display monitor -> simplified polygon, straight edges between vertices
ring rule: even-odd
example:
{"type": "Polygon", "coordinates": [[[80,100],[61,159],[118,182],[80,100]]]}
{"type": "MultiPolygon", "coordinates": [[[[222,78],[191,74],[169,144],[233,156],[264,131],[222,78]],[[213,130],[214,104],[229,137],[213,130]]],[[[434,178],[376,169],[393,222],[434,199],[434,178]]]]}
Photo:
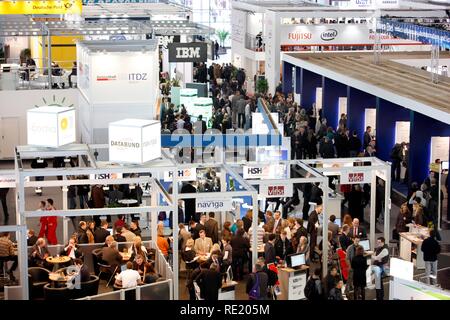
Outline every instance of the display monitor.
{"type": "Polygon", "coordinates": [[[298,267],[306,264],[305,255],[306,254],[293,254],[288,256],[288,266],[294,268],[294,267],[298,267]]]}
{"type": "Polygon", "coordinates": [[[110,233],[111,236],[113,234],[113,230],[114,229],[110,228],[105,229],[110,233]]]}
{"type": "Polygon", "coordinates": [[[442,170],[449,170],[449,161],[442,161],[442,170]]]}
{"type": "Polygon", "coordinates": [[[370,251],[370,244],[369,240],[361,240],[359,243],[359,245],[363,247],[364,251],[370,251]]]}
{"type": "Polygon", "coordinates": [[[334,222],[336,224],[341,227],[341,219],[340,218],[336,218],[334,222]]]}

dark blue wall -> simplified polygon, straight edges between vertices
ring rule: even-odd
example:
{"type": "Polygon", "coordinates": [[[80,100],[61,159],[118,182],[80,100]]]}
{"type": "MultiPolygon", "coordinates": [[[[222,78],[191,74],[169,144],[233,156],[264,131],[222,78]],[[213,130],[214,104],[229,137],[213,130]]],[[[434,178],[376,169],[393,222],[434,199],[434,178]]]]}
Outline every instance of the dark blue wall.
{"type": "Polygon", "coordinates": [[[391,161],[389,155],[391,150],[395,143],[395,121],[410,121],[410,110],[397,105],[386,100],[377,98],[377,102],[376,123],[377,123],[376,130],[376,154],[378,158],[387,161],[391,161]]]}
{"type": "Polygon", "coordinates": [[[294,65],[291,64],[287,62],[283,62],[282,71],[282,77],[283,81],[282,83],[283,93],[287,96],[288,93],[292,93],[294,91],[293,84],[293,76],[292,78],[294,65]]]}
{"type": "Polygon", "coordinates": [[[322,110],[322,117],[325,117],[327,120],[327,124],[333,128],[336,129],[338,125],[339,111],[339,97],[347,97],[347,85],[346,85],[324,77],[322,84],[323,91],[322,110]]]}
{"type": "Polygon", "coordinates": [[[296,67],[296,76],[295,89],[295,93],[300,94],[301,92],[301,85],[302,69],[298,67],[296,67]]]}
{"type": "Polygon", "coordinates": [[[347,110],[348,126],[351,131],[356,130],[359,138],[363,141],[363,137],[365,129],[365,108],[376,108],[376,97],[354,88],[350,87],[349,86],[348,91],[347,110]]]}
{"type": "MultiPolygon", "coordinates": [[[[409,156],[410,182],[413,181],[422,182],[426,177],[429,171],[431,148],[431,137],[436,136],[450,136],[450,126],[444,123],[421,114],[411,111],[411,126],[409,156]]],[[[433,163],[436,159],[432,159],[433,163]]]]}
{"type": "Polygon", "coordinates": [[[301,107],[308,109],[312,108],[313,103],[315,103],[316,99],[316,87],[322,87],[322,76],[304,69],[302,69],[301,84],[301,107]]]}

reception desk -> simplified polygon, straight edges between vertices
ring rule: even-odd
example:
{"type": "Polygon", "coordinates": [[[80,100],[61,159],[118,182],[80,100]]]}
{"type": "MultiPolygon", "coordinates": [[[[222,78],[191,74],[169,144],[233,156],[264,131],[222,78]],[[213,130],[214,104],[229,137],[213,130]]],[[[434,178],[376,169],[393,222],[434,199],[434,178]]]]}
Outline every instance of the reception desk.
{"type": "Polygon", "coordinates": [[[225,282],[222,284],[222,288],[219,291],[219,295],[218,299],[221,300],[235,300],[235,288],[237,284],[237,282],[235,281],[231,281],[229,282],[225,282]]]}
{"type": "Polygon", "coordinates": [[[280,283],[280,287],[281,293],[277,296],[277,300],[298,300],[305,299],[304,293],[304,289],[306,285],[308,274],[309,267],[305,265],[299,269],[285,268],[278,268],[278,278],[280,283]]]}
{"type": "Polygon", "coordinates": [[[415,267],[418,269],[425,269],[425,263],[423,259],[423,254],[421,248],[422,242],[427,236],[421,234],[406,232],[402,232],[404,233],[400,233],[400,258],[407,261],[413,262],[415,267]]]}

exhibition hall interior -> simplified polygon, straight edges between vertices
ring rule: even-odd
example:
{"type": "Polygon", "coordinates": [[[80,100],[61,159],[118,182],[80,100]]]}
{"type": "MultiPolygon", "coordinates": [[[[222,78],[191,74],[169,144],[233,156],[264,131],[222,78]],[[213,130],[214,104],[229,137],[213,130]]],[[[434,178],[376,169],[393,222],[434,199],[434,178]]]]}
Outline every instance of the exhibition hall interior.
{"type": "Polygon", "coordinates": [[[271,0],[8,0],[0,3],[0,300],[127,300],[207,300],[306,300],[313,301],[346,300],[450,300],[450,199],[448,194],[450,151],[450,0],[271,0]]]}

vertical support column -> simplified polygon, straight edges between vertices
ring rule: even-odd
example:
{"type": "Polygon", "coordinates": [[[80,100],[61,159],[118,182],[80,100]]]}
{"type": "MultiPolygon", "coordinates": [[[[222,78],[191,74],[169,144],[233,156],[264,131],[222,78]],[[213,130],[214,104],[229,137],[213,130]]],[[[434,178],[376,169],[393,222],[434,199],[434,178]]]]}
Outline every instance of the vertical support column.
{"type": "Polygon", "coordinates": [[[258,216],[258,198],[256,193],[252,195],[253,214],[252,219],[252,235],[250,235],[251,239],[252,257],[252,266],[256,264],[258,256],[257,239],[258,216]]]}
{"type": "Polygon", "coordinates": [[[323,246],[322,247],[322,274],[324,278],[328,273],[328,249],[329,251],[328,244],[328,211],[327,213],[328,207],[328,178],[325,178],[323,182],[321,183],[321,187],[323,191],[323,199],[322,206],[323,208],[322,213],[323,217],[322,230],[322,237],[323,235],[322,242],[323,246]]]}
{"type": "MultiPolygon", "coordinates": [[[[376,174],[373,169],[371,172],[371,184],[370,205],[370,232],[369,237],[370,243],[373,247],[375,245],[376,219],[376,210],[375,212],[376,206],[376,174]]],[[[388,217],[384,219],[389,219],[388,217]]]]}
{"type": "Polygon", "coordinates": [[[283,64],[283,71],[282,69],[283,75],[283,93],[287,96],[288,93],[292,93],[293,91],[293,79],[292,75],[293,65],[289,63],[284,61],[283,64]]]}
{"type": "MultiPolygon", "coordinates": [[[[62,217],[63,221],[63,243],[68,243],[68,232],[69,218],[67,217],[62,217]]],[[[62,200],[63,206],[63,210],[68,210],[68,199],[67,195],[68,191],[68,186],[63,186],[62,191],[63,196],[62,194],[63,199],[62,200]]],[[[67,177],[65,176],[63,176],[63,181],[66,181],[67,177]]]]}
{"type": "Polygon", "coordinates": [[[18,166],[16,157],[15,163],[16,177],[16,194],[18,202],[16,209],[16,221],[17,225],[23,227],[19,233],[19,238],[17,239],[19,248],[18,249],[19,257],[18,255],[18,260],[20,276],[20,283],[22,295],[22,300],[29,300],[28,277],[28,262],[27,239],[26,223],[25,212],[25,189],[24,184],[25,178],[22,172],[20,172],[18,166]]]}
{"type": "Polygon", "coordinates": [[[386,177],[385,184],[385,198],[384,219],[384,236],[386,240],[387,243],[389,243],[390,237],[390,222],[391,200],[391,166],[387,164],[386,163],[385,176],[386,177]]]}
{"type": "Polygon", "coordinates": [[[51,38],[50,33],[49,31],[47,38],[47,64],[49,89],[52,89],[52,76],[51,63],[52,59],[51,50],[51,38]]]}
{"type": "Polygon", "coordinates": [[[172,218],[173,224],[173,260],[173,264],[172,266],[174,282],[173,281],[174,291],[174,300],[179,300],[179,253],[178,246],[179,242],[178,231],[178,222],[179,224],[178,217],[178,175],[175,170],[173,175],[172,194],[172,202],[173,210],[172,218]]]}
{"type": "Polygon", "coordinates": [[[439,66],[439,57],[440,49],[439,45],[433,44],[431,48],[431,81],[436,84],[439,82],[439,72],[438,74],[439,66]]]}

